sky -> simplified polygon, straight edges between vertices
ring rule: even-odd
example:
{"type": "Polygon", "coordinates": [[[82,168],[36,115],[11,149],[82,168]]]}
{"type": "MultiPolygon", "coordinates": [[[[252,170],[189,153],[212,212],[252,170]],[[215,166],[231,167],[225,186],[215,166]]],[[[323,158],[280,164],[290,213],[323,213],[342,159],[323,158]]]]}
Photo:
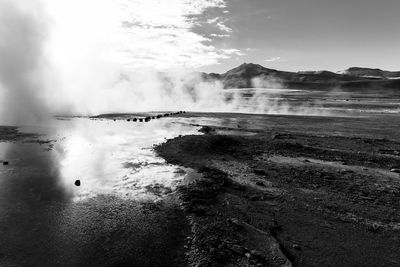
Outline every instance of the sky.
{"type": "Polygon", "coordinates": [[[52,44],[54,55],[62,55],[59,61],[73,57],[101,57],[129,68],[138,68],[147,67],[161,69],[182,68],[210,72],[223,72],[245,62],[257,63],[267,67],[294,71],[303,70],[325,70],[340,71],[352,66],[374,67],[392,70],[399,70],[400,54],[397,49],[400,45],[399,17],[400,0],[338,0],[334,1],[328,0],[112,0],[42,0],[52,22],[52,44]]]}
{"type": "Polygon", "coordinates": [[[169,109],[177,106],[181,109],[192,105],[191,99],[204,109],[209,108],[200,105],[209,102],[223,87],[217,82],[207,85],[195,71],[223,73],[243,63],[257,63],[269,68],[291,71],[322,70],[341,71],[353,66],[379,68],[389,70],[399,70],[400,24],[400,1],[396,0],[202,0],[0,0],[0,116],[9,118],[4,114],[19,114],[13,121],[21,121],[31,117],[40,118],[52,113],[97,114],[106,112],[169,109]],[[185,83],[197,83],[195,92],[201,101],[185,90],[185,83]],[[165,79],[160,76],[160,71],[168,75],[171,86],[165,86],[165,79]]]}
{"type": "MultiPolygon", "coordinates": [[[[395,0],[250,0],[45,0],[38,0],[46,15],[47,23],[47,56],[64,68],[76,68],[78,62],[87,61],[104,61],[131,69],[141,68],[198,70],[208,72],[224,72],[245,62],[257,63],[272,68],[294,71],[303,70],[324,70],[340,71],[352,66],[373,67],[391,70],[399,70],[400,54],[397,49],[400,45],[399,17],[400,1],[395,0]]],[[[30,0],[15,0],[22,5],[29,6],[30,0]]]]}
{"type": "Polygon", "coordinates": [[[252,62],[273,68],[296,71],[301,70],[320,70],[325,69],[335,71],[342,70],[352,66],[374,67],[392,70],[400,69],[400,54],[397,50],[400,46],[400,32],[398,28],[400,24],[400,0],[384,0],[378,1],[368,0],[226,0],[226,7],[227,13],[220,19],[225,21],[226,26],[232,29],[228,37],[215,41],[217,47],[227,47],[234,48],[242,52],[243,56],[235,56],[221,62],[220,66],[212,66],[208,68],[220,73],[242,62],[252,62]]]}

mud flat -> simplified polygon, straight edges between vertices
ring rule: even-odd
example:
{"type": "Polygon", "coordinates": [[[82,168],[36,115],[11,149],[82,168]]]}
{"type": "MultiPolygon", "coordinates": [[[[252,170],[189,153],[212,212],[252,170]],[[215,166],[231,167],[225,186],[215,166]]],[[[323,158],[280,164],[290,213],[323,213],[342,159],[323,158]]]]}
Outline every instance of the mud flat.
{"type": "Polygon", "coordinates": [[[184,211],[190,223],[191,230],[186,247],[186,260],[190,266],[400,266],[400,175],[396,171],[400,165],[400,140],[398,130],[398,118],[387,116],[380,117],[350,118],[288,116],[257,116],[220,114],[216,115],[191,114],[195,116],[206,116],[210,121],[198,127],[209,125],[208,134],[183,136],[171,139],[154,149],[170,163],[192,168],[196,171],[178,189],[184,211]],[[227,119],[224,126],[213,125],[213,116],[227,119]]]}

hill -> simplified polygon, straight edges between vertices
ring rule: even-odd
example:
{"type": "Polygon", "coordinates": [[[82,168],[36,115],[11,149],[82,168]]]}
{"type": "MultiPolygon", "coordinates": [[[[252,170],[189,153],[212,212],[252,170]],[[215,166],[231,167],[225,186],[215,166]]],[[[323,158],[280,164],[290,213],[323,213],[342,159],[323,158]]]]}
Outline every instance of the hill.
{"type": "Polygon", "coordinates": [[[377,69],[373,69],[354,67],[348,69],[340,73],[336,73],[328,71],[310,71],[290,72],[267,68],[258,64],[249,63],[245,63],[222,74],[210,73],[202,73],[203,78],[207,80],[218,80],[222,82],[225,88],[240,88],[265,87],[261,84],[255,82],[256,78],[267,81],[272,81],[274,85],[286,88],[303,88],[316,89],[345,88],[356,89],[361,88],[382,89],[400,89],[400,72],[393,72],[377,69]]]}

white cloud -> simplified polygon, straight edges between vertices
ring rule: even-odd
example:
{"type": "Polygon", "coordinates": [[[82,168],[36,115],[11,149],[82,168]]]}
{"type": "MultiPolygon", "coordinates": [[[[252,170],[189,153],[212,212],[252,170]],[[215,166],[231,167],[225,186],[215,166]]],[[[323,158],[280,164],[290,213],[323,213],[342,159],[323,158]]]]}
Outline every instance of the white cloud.
{"type": "Polygon", "coordinates": [[[248,47],[244,49],[246,52],[251,52],[257,51],[261,50],[257,48],[252,48],[248,47]]]}
{"type": "Polygon", "coordinates": [[[213,24],[218,22],[219,18],[220,17],[214,17],[216,18],[208,19],[207,22],[209,24],[213,24]]]}
{"type": "Polygon", "coordinates": [[[232,33],[233,31],[230,27],[226,26],[226,20],[220,17],[216,17],[214,18],[208,19],[207,22],[209,24],[213,24],[221,31],[229,33],[232,33]]]}
{"type": "MultiPolygon", "coordinates": [[[[52,47],[54,54],[58,55],[60,61],[70,61],[74,58],[93,57],[97,60],[103,60],[133,68],[146,67],[154,67],[160,69],[167,69],[173,67],[179,67],[194,68],[217,63],[222,59],[228,58],[232,54],[230,49],[219,49],[212,45],[211,39],[192,31],[193,26],[198,26],[196,16],[202,15],[207,9],[212,8],[224,9],[226,5],[225,0],[170,0],[166,1],[154,0],[117,0],[113,1],[107,0],[43,0],[53,18],[54,24],[52,47]]],[[[209,19],[222,31],[231,33],[232,29],[228,27],[218,17],[209,19]]]]}
{"type": "Polygon", "coordinates": [[[210,34],[211,37],[224,38],[231,36],[228,34],[218,34],[212,33],[214,34],[210,34]]]}
{"type": "Polygon", "coordinates": [[[265,59],[266,62],[276,62],[281,61],[279,62],[285,61],[280,57],[271,57],[273,58],[265,59]]]}
{"type": "Polygon", "coordinates": [[[218,21],[217,26],[220,30],[228,33],[232,33],[234,31],[229,27],[224,24],[225,23],[219,22],[218,21]]]}

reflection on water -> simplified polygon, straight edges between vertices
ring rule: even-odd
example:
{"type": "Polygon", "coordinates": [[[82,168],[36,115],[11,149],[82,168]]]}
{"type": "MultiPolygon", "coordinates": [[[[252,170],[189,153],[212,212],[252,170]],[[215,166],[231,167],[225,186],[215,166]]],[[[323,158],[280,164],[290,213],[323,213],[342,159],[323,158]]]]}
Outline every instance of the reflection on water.
{"type": "Polygon", "coordinates": [[[152,266],[149,262],[159,266],[166,262],[172,262],[177,243],[177,238],[182,239],[180,230],[184,228],[184,218],[174,204],[160,203],[160,209],[149,214],[145,204],[141,205],[142,200],[157,200],[170,192],[185,174],[177,167],[167,164],[155,155],[151,148],[153,144],[175,135],[194,133],[197,127],[177,123],[180,119],[165,119],[146,123],[135,123],[123,121],[79,119],[57,120],[50,125],[21,128],[22,131],[40,133],[44,135],[38,140],[32,139],[11,143],[0,142],[0,159],[9,161],[9,165],[0,164],[0,266],[125,266],[126,261],[135,266],[152,266]],[[73,185],[76,178],[82,181],[80,188],[73,185]]]}
{"type": "Polygon", "coordinates": [[[182,174],[176,171],[177,167],[166,164],[164,160],[155,156],[152,145],[161,142],[166,138],[171,138],[181,134],[195,133],[194,128],[180,124],[172,124],[170,120],[160,120],[147,123],[136,123],[87,120],[78,120],[68,137],[60,145],[58,150],[61,155],[60,171],[65,185],[73,190],[77,199],[85,198],[100,194],[114,194],[124,197],[138,198],[151,197],[174,188],[179,180],[182,179],[182,174]],[[80,188],[73,187],[73,181],[80,178],[82,184],[80,188]],[[153,194],[149,194],[149,189],[153,189],[153,194]]]}
{"type": "MultiPolygon", "coordinates": [[[[63,188],[64,194],[69,195],[76,201],[90,198],[102,194],[115,195],[119,197],[149,200],[153,200],[172,191],[185,174],[178,167],[167,164],[163,159],[156,156],[152,146],[165,140],[182,134],[196,134],[196,127],[180,123],[178,118],[170,119],[154,120],[147,123],[135,123],[123,121],[101,120],[93,120],[81,118],[67,120],[56,120],[50,125],[38,127],[24,127],[20,131],[43,133],[41,144],[7,144],[8,148],[2,147],[1,151],[8,151],[8,158],[13,161],[14,166],[10,166],[9,172],[19,172],[23,177],[22,171],[37,173],[44,171],[43,176],[52,175],[53,181],[63,188]],[[75,180],[81,180],[81,186],[78,187],[74,185],[75,180]],[[42,159],[44,164],[38,164],[37,159],[42,159]],[[44,155],[48,156],[44,160],[44,155]]],[[[44,187],[49,187],[49,181],[36,181],[44,187]]],[[[3,175],[10,176],[11,174],[3,173],[3,175]]]]}
{"type": "Polygon", "coordinates": [[[9,202],[18,202],[22,205],[31,205],[36,201],[63,201],[70,198],[70,193],[63,187],[61,182],[60,165],[59,160],[36,144],[28,143],[24,143],[10,144],[0,143],[1,157],[8,160],[11,165],[2,167],[0,171],[1,176],[0,185],[0,191],[2,203],[9,202]]]}

